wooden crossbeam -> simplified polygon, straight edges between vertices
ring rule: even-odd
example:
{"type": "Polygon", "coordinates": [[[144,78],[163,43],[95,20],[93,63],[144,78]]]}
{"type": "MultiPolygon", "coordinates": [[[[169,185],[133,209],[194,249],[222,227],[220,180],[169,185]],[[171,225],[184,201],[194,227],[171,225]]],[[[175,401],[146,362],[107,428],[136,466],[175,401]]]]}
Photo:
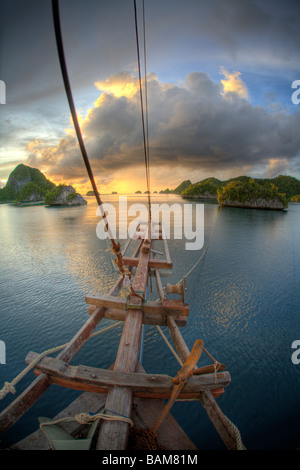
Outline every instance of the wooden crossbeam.
{"type": "MultiPolygon", "coordinates": [[[[167,326],[167,313],[153,313],[155,312],[148,313],[144,311],[142,320],[144,324],[150,325],[167,326]]],[[[104,318],[116,321],[121,321],[125,322],[126,318],[127,310],[120,310],[109,308],[105,310],[104,318]]],[[[188,315],[172,315],[177,326],[180,327],[184,327],[187,325],[188,315]]],[[[88,312],[91,316],[97,308],[100,308],[93,305],[88,305],[88,312]]]]}
{"type": "MultiPolygon", "coordinates": [[[[56,358],[45,357],[34,367],[37,369],[36,373],[44,372],[48,375],[51,382],[74,389],[79,390],[102,393],[107,393],[109,387],[127,387],[131,389],[135,396],[143,397],[167,399],[170,397],[174,385],[173,378],[164,374],[151,374],[131,372],[122,372],[114,370],[96,368],[83,365],[72,366],[56,358]]],[[[228,386],[231,380],[229,372],[225,371],[220,373],[214,374],[214,373],[190,377],[177,399],[199,399],[199,393],[205,391],[224,387],[228,386]]],[[[28,364],[36,358],[38,354],[30,351],[25,360],[28,364]]]]}
{"type": "MultiPolygon", "coordinates": [[[[180,315],[184,316],[189,314],[189,305],[183,303],[179,301],[169,300],[171,301],[166,302],[144,301],[141,305],[137,305],[137,308],[148,314],[164,315],[180,315]]],[[[85,297],[87,304],[94,305],[98,307],[112,308],[117,310],[126,311],[130,308],[131,303],[126,298],[102,295],[94,294],[89,294],[85,297]]]]}
{"type": "MultiPolygon", "coordinates": [[[[149,268],[170,269],[172,269],[173,265],[171,259],[167,260],[155,259],[151,259],[153,260],[149,260],[149,268]]],[[[124,265],[135,267],[137,267],[139,262],[139,259],[134,257],[123,257],[123,261],[124,265]]]]}

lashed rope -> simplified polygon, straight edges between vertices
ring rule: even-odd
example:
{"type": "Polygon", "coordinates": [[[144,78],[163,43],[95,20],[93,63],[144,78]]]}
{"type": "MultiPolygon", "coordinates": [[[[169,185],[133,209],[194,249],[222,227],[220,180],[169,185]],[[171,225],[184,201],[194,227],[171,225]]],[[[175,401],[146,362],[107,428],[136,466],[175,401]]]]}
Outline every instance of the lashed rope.
{"type": "Polygon", "coordinates": [[[111,421],[122,421],[128,423],[133,428],[133,420],[125,416],[119,414],[110,410],[104,410],[104,412],[100,412],[93,414],[82,412],[78,414],[73,417],[67,417],[49,421],[49,422],[40,423],[41,430],[45,426],[49,426],[59,424],[63,422],[75,421],[83,425],[90,424],[99,419],[111,421]],[[108,411],[113,414],[107,414],[106,411],[108,411]]]}

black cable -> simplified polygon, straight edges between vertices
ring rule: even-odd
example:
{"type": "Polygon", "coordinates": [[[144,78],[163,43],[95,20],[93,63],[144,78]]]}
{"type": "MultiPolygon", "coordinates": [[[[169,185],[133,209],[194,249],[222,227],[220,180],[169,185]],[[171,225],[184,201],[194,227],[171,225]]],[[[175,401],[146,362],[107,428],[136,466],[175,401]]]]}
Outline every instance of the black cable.
{"type": "MultiPolygon", "coordinates": [[[[94,192],[98,205],[98,206],[102,207],[102,203],[97,187],[90,164],[82,136],[78,120],[73,98],[66,64],[64,51],[61,30],[59,10],[59,4],[58,0],[52,0],[52,5],[54,25],[59,59],[66,93],[72,117],[77,137],[83,158],[94,192]]],[[[113,246],[116,248],[118,247],[115,241],[111,235],[106,217],[105,219],[105,225],[107,230],[110,234],[110,238],[113,246]]]]}
{"type": "Polygon", "coordinates": [[[61,31],[58,0],[52,0],[53,16],[55,31],[58,52],[62,74],[65,88],[73,121],[81,151],[85,164],[98,204],[98,205],[102,204],[97,188],[87,154],[83,140],[77,116],[72,95],[70,83],[67,70],[63,46],[62,36],[61,31]]]}
{"type": "Polygon", "coordinates": [[[147,72],[146,61],[147,63],[146,54],[146,35],[145,14],[145,9],[144,0],[143,1],[143,22],[144,44],[144,59],[145,81],[145,95],[146,117],[146,128],[147,150],[147,155],[148,175],[147,188],[150,192],[150,160],[149,141],[149,132],[148,111],[148,102],[147,81],[147,72]]]}
{"type": "Polygon", "coordinates": [[[139,45],[138,29],[137,22],[137,15],[136,0],[134,0],[135,27],[136,35],[137,54],[138,62],[139,79],[140,95],[141,106],[142,124],[143,135],[144,147],[144,152],[146,171],[147,188],[148,196],[149,214],[151,220],[151,206],[150,197],[149,174],[149,164],[147,152],[146,137],[144,117],[144,110],[143,101],[142,86],[140,58],[139,45]]]}

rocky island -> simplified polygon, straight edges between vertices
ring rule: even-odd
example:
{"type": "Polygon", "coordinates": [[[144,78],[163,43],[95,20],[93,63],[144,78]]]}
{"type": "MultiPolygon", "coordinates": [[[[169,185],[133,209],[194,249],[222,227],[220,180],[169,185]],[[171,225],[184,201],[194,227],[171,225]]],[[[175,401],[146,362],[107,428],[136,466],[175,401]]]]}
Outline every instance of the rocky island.
{"type": "Polygon", "coordinates": [[[0,202],[10,202],[19,205],[31,203],[38,203],[50,205],[64,205],[71,206],[87,204],[84,198],[79,194],[75,190],[72,186],[60,185],[56,185],[45,177],[45,175],[39,170],[20,163],[10,174],[7,183],[4,188],[0,189],[0,202]]]}
{"type": "Polygon", "coordinates": [[[47,191],[52,190],[56,185],[46,178],[38,169],[32,168],[23,164],[19,164],[10,174],[7,182],[4,188],[0,189],[0,202],[13,202],[17,203],[26,202],[42,202],[47,191]]]}
{"type": "Polygon", "coordinates": [[[68,185],[59,185],[52,190],[48,192],[45,197],[44,202],[46,205],[53,206],[71,206],[86,205],[87,201],[79,194],[75,190],[72,186],[68,185]]]}
{"type": "Polygon", "coordinates": [[[185,180],[179,185],[175,188],[176,189],[170,190],[169,188],[160,191],[160,194],[182,194],[182,192],[192,184],[190,180],[185,180]]]}
{"type": "Polygon", "coordinates": [[[300,181],[293,177],[289,176],[280,175],[272,179],[262,178],[253,178],[246,176],[242,176],[223,181],[210,177],[191,185],[182,192],[181,197],[189,199],[215,199],[223,206],[263,209],[268,209],[281,210],[286,208],[289,201],[294,201],[300,193],[300,181]]]}
{"type": "Polygon", "coordinates": [[[181,193],[182,197],[187,198],[196,199],[200,198],[207,199],[218,199],[218,191],[222,186],[222,182],[215,178],[211,177],[194,184],[191,184],[181,193]]]}
{"type": "Polygon", "coordinates": [[[277,191],[277,188],[269,184],[264,185],[260,185],[250,178],[249,182],[237,181],[233,181],[229,183],[222,189],[218,193],[218,201],[221,207],[224,206],[244,208],[278,210],[282,210],[286,208],[288,204],[287,199],[277,191]]]}

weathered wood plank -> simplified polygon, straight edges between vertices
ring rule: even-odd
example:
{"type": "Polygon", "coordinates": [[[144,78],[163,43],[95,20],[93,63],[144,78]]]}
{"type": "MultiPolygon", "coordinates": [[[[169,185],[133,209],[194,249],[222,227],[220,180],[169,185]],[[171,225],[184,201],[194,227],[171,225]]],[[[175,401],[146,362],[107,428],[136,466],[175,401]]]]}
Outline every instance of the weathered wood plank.
{"type": "Polygon", "coordinates": [[[175,348],[178,352],[179,356],[184,363],[187,358],[188,358],[190,352],[180,332],[178,327],[171,317],[167,317],[167,321],[169,329],[175,348]]]}
{"type": "MultiPolygon", "coordinates": [[[[144,301],[142,305],[137,305],[144,313],[160,315],[188,315],[189,311],[189,306],[186,304],[182,304],[169,300],[163,304],[162,302],[148,301],[144,301]]],[[[94,305],[100,307],[111,308],[117,310],[126,311],[128,308],[128,304],[131,305],[131,302],[128,302],[126,298],[122,297],[116,297],[107,295],[89,294],[85,297],[87,304],[94,305]]]]}
{"type": "Polygon", "coordinates": [[[166,260],[168,264],[172,264],[172,263],[169,251],[168,244],[164,227],[161,223],[162,236],[164,247],[166,258],[166,260]]]}
{"type": "MultiPolygon", "coordinates": [[[[126,318],[115,363],[114,370],[126,372],[135,372],[138,364],[140,343],[142,328],[142,320],[143,314],[142,310],[128,309],[126,318]]],[[[119,421],[112,422],[106,421],[101,426],[98,438],[97,449],[106,450],[119,450],[126,449],[128,439],[129,427],[127,423],[119,421]]],[[[106,408],[127,417],[131,417],[133,394],[131,388],[114,387],[108,391],[106,404],[106,408]]],[[[147,240],[142,245],[140,258],[134,278],[133,287],[135,291],[142,292],[144,297],[146,292],[148,277],[150,250],[142,250],[147,240]]],[[[141,305],[141,299],[132,295],[129,303],[141,305]]],[[[151,249],[151,240],[149,246],[151,249]]]]}
{"type": "MultiPolygon", "coordinates": [[[[172,261],[163,260],[159,259],[153,259],[149,261],[149,268],[154,268],[156,267],[160,269],[172,269],[173,265],[172,261]]],[[[129,257],[123,256],[123,261],[124,265],[135,267],[137,267],[139,262],[139,258],[133,257],[129,257]]]]}
{"type": "MultiPolygon", "coordinates": [[[[145,313],[144,311],[143,318],[143,324],[165,326],[167,326],[167,313],[162,314],[152,313],[145,313]]],[[[106,309],[104,316],[105,318],[117,321],[126,321],[126,311],[117,310],[115,309],[106,309]]],[[[176,324],[180,327],[185,327],[187,324],[188,316],[184,315],[173,315],[176,324]]],[[[91,316],[94,312],[97,307],[93,305],[88,305],[88,312],[91,316]]]]}
{"type": "MultiPolygon", "coordinates": [[[[155,394],[165,398],[171,395],[174,384],[173,378],[164,374],[151,374],[132,372],[128,372],[105,369],[101,369],[82,365],[72,366],[58,359],[49,357],[45,357],[36,365],[36,369],[47,374],[53,378],[60,378],[71,384],[78,385],[80,390],[84,384],[106,389],[114,386],[130,388],[140,396],[155,394]]],[[[230,376],[228,372],[202,375],[190,377],[188,381],[184,386],[182,390],[182,396],[187,396],[195,394],[199,392],[229,385],[230,381],[230,376]]],[[[29,363],[37,357],[38,353],[30,352],[26,358],[26,363],[29,363]]]]}

